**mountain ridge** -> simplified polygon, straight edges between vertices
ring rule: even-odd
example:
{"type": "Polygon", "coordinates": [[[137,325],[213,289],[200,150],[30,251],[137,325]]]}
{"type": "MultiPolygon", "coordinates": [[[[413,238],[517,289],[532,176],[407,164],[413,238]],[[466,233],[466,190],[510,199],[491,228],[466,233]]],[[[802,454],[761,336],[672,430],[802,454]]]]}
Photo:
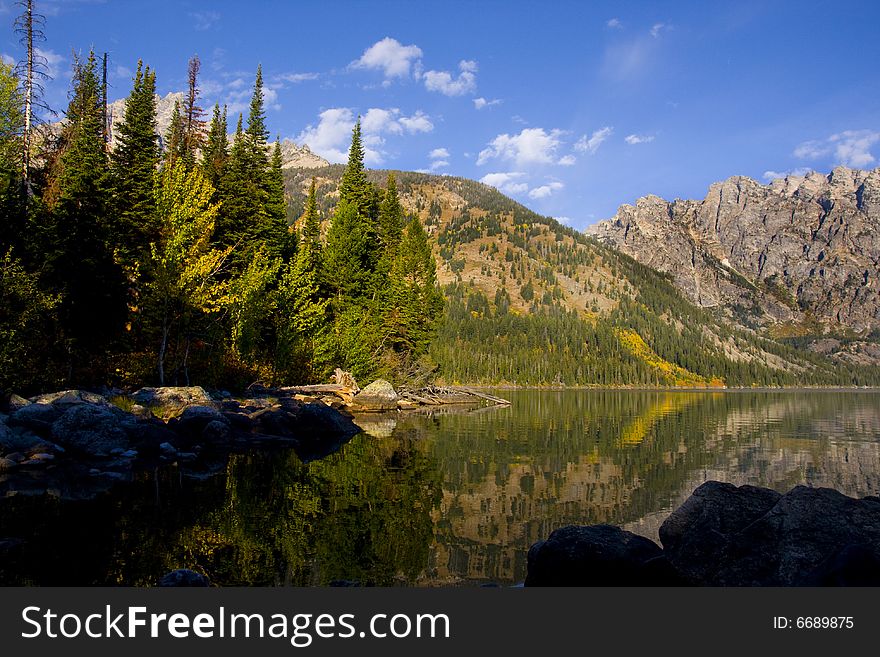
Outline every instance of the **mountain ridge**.
{"type": "Polygon", "coordinates": [[[838,167],[828,174],[814,173],[777,179],[766,185],[744,176],[734,176],[711,185],[704,200],[666,200],[649,194],[633,203],[621,205],[614,217],[589,228],[590,235],[653,268],[671,275],[678,289],[697,306],[716,309],[730,321],[745,327],[775,331],[778,335],[831,334],[869,335],[880,327],[880,168],[870,171],[838,167]]]}

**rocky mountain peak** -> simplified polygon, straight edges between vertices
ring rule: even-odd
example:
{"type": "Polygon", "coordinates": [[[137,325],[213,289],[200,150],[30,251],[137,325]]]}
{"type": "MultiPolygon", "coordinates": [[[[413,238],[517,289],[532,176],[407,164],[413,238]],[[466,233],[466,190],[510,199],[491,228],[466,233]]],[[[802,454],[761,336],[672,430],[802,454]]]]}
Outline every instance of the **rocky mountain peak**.
{"type": "Polygon", "coordinates": [[[664,201],[655,196],[642,197],[633,205],[622,205],[614,217],[590,229],[597,238],[648,265],[671,275],[679,289],[692,301],[704,307],[718,308],[736,322],[752,327],[803,329],[808,325],[827,332],[864,334],[880,327],[880,168],[870,171],[838,167],[826,175],[815,172],[773,180],[768,186],[741,175],[711,185],[704,200],[664,201]]]}

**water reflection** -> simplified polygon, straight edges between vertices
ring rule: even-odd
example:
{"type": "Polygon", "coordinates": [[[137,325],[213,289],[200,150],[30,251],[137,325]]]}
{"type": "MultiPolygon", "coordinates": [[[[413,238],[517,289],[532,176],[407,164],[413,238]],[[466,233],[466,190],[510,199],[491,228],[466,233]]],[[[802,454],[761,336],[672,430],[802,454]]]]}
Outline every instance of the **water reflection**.
{"type": "Polygon", "coordinates": [[[759,392],[723,393],[638,391],[510,392],[514,405],[471,413],[372,417],[361,425],[367,431],[324,459],[304,464],[291,450],[234,456],[218,476],[200,480],[173,469],[144,474],[136,485],[90,502],[67,502],[39,497],[13,497],[0,501],[0,537],[18,537],[27,542],[0,559],[0,581],[7,584],[152,584],[164,571],[183,566],[197,568],[222,585],[324,585],[337,580],[378,585],[445,585],[522,581],[528,546],[564,524],[610,522],[653,537],[664,517],[707,478],[787,489],[798,483],[831,486],[855,496],[880,493],[880,392],[759,392]]]}

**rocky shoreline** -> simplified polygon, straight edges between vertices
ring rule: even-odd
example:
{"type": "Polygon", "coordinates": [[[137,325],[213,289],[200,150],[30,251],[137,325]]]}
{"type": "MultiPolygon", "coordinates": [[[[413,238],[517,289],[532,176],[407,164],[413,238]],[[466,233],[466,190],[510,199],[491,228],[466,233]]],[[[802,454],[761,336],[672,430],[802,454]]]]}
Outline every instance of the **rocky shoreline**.
{"type": "Polygon", "coordinates": [[[136,471],[173,463],[184,464],[195,473],[209,474],[222,468],[227,454],[257,446],[291,446],[305,462],[333,452],[361,430],[349,414],[321,402],[287,397],[274,397],[262,391],[249,398],[234,399],[226,393],[210,393],[200,387],[143,388],[130,395],[101,394],[80,390],[67,390],[26,399],[8,394],[0,408],[0,496],[44,493],[67,499],[89,498],[120,482],[130,481],[136,471]]]}
{"type": "Polygon", "coordinates": [[[832,489],[798,486],[784,494],[764,488],[709,481],[697,488],[688,500],[672,513],[660,528],[661,546],[648,539],[611,525],[569,526],[554,530],[546,540],[534,544],[529,550],[527,586],[880,586],[880,497],[852,498],[832,489]]]}
{"type": "Polygon", "coordinates": [[[291,447],[305,463],[331,454],[363,429],[354,420],[359,416],[479,402],[508,403],[498,398],[465,389],[428,388],[415,391],[396,391],[388,381],[378,380],[361,389],[349,374],[337,370],[335,383],[296,387],[272,388],[254,386],[239,398],[226,391],[208,391],[201,387],[144,387],[128,395],[120,391],[95,392],[75,389],[40,395],[26,399],[11,393],[0,397],[0,496],[49,494],[64,499],[89,499],[118,483],[130,481],[136,472],[175,463],[183,466],[189,476],[206,477],[223,469],[228,454],[254,448],[291,447]]]}

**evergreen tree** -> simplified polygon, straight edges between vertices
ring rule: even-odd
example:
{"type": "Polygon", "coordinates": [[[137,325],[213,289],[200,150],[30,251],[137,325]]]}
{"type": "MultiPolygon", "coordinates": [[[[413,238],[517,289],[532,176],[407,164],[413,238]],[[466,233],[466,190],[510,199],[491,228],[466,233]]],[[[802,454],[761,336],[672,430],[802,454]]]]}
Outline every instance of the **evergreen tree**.
{"type": "Polygon", "coordinates": [[[112,220],[107,208],[109,169],[105,147],[100,85],[93,51],[85,62],[77,60],[74,67],[73,93],[68,110],[63,139],[66,147],[60,156],[56,173],[58,197],[53,209],[54,250],[47,259],[52,278],[62,295],[60,313],[68,356],[68,373],[72,378],[76,368],[90,366],[90,374],[82,372],[80,380],[94,380],[100,374],[95,370],[122,329],[125,316],[125,284],[121,269],[114,260],[109,225],[112,220]]]}
{"type": "Polygon", "coordinates": [[[400,203],[394,173],[388,173],[387,186],[379,209],[378,232],[379,246],[381,250],[381,261],[386,263],[383,268],[387,271],[394,260],[402,237],[403,221],[403,209],[400,203]]]}
{"type": "Polygon", "coordinates": [[[339,199],[354,204],[360,214],[368,216],[370,203],[369,192],[370,186],[364,167],[364,150],[362,144],[361,123],[359,118],[352,131],[352,138],[347,166],[342,176],[339,187],[339,199]]]}
{"type": "Polygon", "coordinates": [[[369,249],[365,232],[355,204],[346,200],[340,200],[336,208],[328,230],[322,259],[324,282],[333,300],[334,312],[340,311],[356,300],[364,298],[369,292],[367,284],[372,276],[368,264],[369,249]]]}
{"type": "Polygon", "coordinates": [[[27,236],[29,232],[26,224],[25,199],[23,192],[22,144],[25,119],[24,102],[18,81],[11,67],[0,61],[0,214],[3,218],[4,230],[0,231],[0,254],[5,253],[9,246],[16,247],[19,257],[24,254],[27,236]]]}
{"type": "Polygon", "coordinates": [[[288,259],[292,255],[293,239],[287,220],[287,204],[285,193],[280,142],[276,140],[274,146],[271,160],[265,176],[265,182],[267,190],[267,201],[265,209],[266,217],[261,237],[267,248],[273,256],[288,259]]]}
{"type": "Polygon", "coordinates": [[[321,377],[329,361],[327,330],[329,300],[320,297],[318,273],[312,263],[313,251],[302,243],[293,261],[289,263],[281,279],[278,292],[278,324],[277,329],[276,368],[288,381],[313,380],[321,377]]]}
{"type": "Polygon", "coordinates": [[[178,159],[182,159],[188,164],[187,160],[186,141],[183,116],[181,112],[180,101],[175,101],[171,121],[167,130],[165,138],[165,162],[166,166],[173,166],[178,159]]]}
{"type": "Polygon", "coordinates": [[[317,274],[322,270],[322,248],[320,230],[320,218],[318,213],[316,191],[316,179],[312,177],[304,212],[300,220],[301,225],[298,255],[302,253],[307,267],[317,274]]]}
{"type": "Polygon", "coordinates": [[[198,85],[198,77],[200,69],[200,61],[198,56],[194,55],[188,62],[188,83],[187,90],[181,110],[182,114],[182,150],[187,166],[194,166],[197,152],[204,146],[205,138],[205,131],[204,110],[198,103],[200,92],[198,85]]]}
{"type": "Polygon", "coordinates": [[[253,178],[262,178],[268,167],[267,145],[269,133],[266,127],[265,118],[263,82],[261,66],[258,66],[252,97],[249,110],[247,129],[245,134],[248,147],[249,166],[252,171],[253,178]]]}
{"type": "Polygon", "coordinates": [[[248,195],[247,165],[246,148],[242,124],[242,117],[240,113],[228,159],[225,163],[221,180],[220,198],[222,202],[222,211],[217,220],[213,241],[223,247],[235,246],[237,255],[242,254],[250,212],[250,199],[248,195]]]}
{"type": "Polygon", "coordinates": [[[202,166],[205,176],[215,189],[219,188],[229,156],[229,148],[227,130],[227,110],[225,104],[221,113],[219,104],[215,104],[206,143],[202,153],[202,166]]]}
{"type": "Polygon", "coordinates": [[[143,259],[150,241],[154,240],[155,224],[155,211],[153,189],[153,178],[160,159],[160,153],[156,129],[155,74],[139,60],[134,80],[133,89],[126,102],[123,119],[118,128],[117,144],[111,156],[111,167],[114,198],[114,208],[118,223],[118,245],[125,260],[143,259]]]}
{"type": "Polygon", "coordinates": [[[418,219],[412,219],[406,226],[398,253],[392,266],[389,296],[391,305],[387,317],[388,342],[396,351],[415,356],[425,353],[437,330],[437,324],[443,309],[443,300],[436,281],[436,266],[426,233],[418,219]]]}

